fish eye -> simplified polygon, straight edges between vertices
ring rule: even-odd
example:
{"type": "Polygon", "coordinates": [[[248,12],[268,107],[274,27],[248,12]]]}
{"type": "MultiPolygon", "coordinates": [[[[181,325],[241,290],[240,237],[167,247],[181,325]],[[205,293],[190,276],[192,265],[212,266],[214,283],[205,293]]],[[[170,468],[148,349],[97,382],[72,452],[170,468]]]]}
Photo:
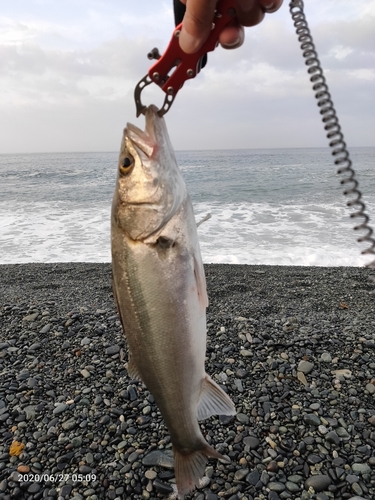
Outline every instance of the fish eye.
{"type": "Polygon", "coordinates": [[[134,158],[129,154],[126,156],[125,156],[120,164],[119,168],[120,172],[122,175],[126,175],[130,173],[130,172],[133,168],[134,164],[134,158]]]}

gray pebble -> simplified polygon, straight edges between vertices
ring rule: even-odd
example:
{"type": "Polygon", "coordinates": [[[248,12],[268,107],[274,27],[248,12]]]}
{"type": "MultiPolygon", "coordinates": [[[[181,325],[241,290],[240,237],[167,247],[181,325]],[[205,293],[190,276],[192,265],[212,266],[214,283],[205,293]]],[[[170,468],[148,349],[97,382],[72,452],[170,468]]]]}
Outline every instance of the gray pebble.
{"type": "Polygon", "coordinates": [[[339,445],[340,441],[340,439],[336,432],[334,431],[329,431],[325,436],[325,440],[329,443],[337,445],[339,445]]]}
{"type": "Polygon", "coordinates": [[[252,436],[248,436],[243,439],[243,443],[251,449],[256,449],[258,448],[260,443],[258,438],[252,436]]]}
{"type": "Polygon", "coordinates": [[[367,383],[365,387],[366,391],[370,394],[375,394],[375,385],[371,383],[367,383]]]}
{"type": "Polygon", "coordinates": [[[165,452],[159,450],[155,450],[146,455],[142,460],[142,464],[148,466],[158,466],[171,469],[174,467],[174,464],[172,455],[165,452]]]}
{"type": "Polygon", "coordinates": [[[65,430],[70,430],[74,429],[77,425],[75,418],[73,417],[62,423],[62,428],[65,430]]]}
{"type": "Polygon", "coordinates": [[[301,490],[301,487],[296,484],[295,482],[287,481],[285,485],[288,491],[295,493],[301,490]]]}
{"type": "Polygon", "coordinates": [[[279,493],[285,490],[285,486],[283,483],[279,482],[269,482],[267,486],[269,489],[270,490],[279,493]]]}
{"type": "Polygon", "coordinates": [[[355,473],[362,474],[370,474],[372,469],[371,468],[369,465],[362,463],[354,463],[351,467],[353,472],[355,473]]]}
{"type": "Polygon", "coordinates": [[[258,482],[260,479],[260,475],[258,471],[258,470],[255,469],[247,475],[246,480],[249,484],[255,486],[258,482]]]}
{"type": "Polygon", "coordinates": [[[240,469],[235,472],[234,479],[236,481],[241,481],[248,475],[249,471],[248,469],[240,469]]]}
{"type": "Polygon", "coordinates": [[[39,332],[40,334],[44,334],[48,333],[52,326],[51,324],[46,324],[39,332]]]}
{"type": "Polygon", "coordinates": [[[236,416],[236,418],[240,423],[244,424],[248,424],[250,419],[249,418],[248,416],[242,413],[238,413],[236,416]]]}
{"type": "Polygon", "coordinates": [[[105,353],[108,355],[113,355],[119,353],[120,349],[120,346],[118,345],[113,345],[107,348],[106,347],[105,353]]]}
{"type": "Polygon", "coordinates": [[[316,426],[316,427],[320,425],[321,423],[321,422],[320,418],[316,415],[312,413],[311,413],[304,415],[304,417],[303,418],[305,423],[309,425],[316,426]]]}
{"type": "Polygon", "coordinates": [[[320,474],[318,475],[310,476],[305,482],[305,488],[308,489],[311,487],[317,492],[320,492],[326,490],[331,483],[332,482],[329,476],[320,474]]]}
{"type": "Polygon", "coordinates": [[[324,352],[323,354],[322,352],[321,358],[320,358],[323,362],[328,363],[332,362],[332,358],[329,352],[324,352]]]}
{"type": "Polygon", "coordinates": [[[314,368],[314,364],[308,361],[302,360],[301,360],[298,365],[297,370],[305,374],[306,374],[310,373],[313,369],[314,368]]]}
{"type": "Polygon", "coordinates": [[[65,411],[68,407],[69,406],[64,403],[60,403],[54,408],[53,413],[54,414],[56,415],[61,413],[65,411]]]}

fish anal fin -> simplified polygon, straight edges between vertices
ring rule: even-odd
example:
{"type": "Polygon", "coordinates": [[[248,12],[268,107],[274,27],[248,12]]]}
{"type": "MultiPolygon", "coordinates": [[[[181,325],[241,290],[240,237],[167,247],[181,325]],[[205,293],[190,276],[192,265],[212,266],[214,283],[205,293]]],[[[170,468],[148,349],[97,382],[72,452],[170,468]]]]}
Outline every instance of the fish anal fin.
{"type": "Polygon", "coordinates": [[[206,281],[205,277],[203,264],[199,254],[199,258],[194,254],[194,273],[198,294],[199,301],[203,308],[208,308],[208,298],[207,294],[206,281]]]}
{"type": "Polygon", "coordinates": [[[130,378],[138,381],[143,382],[143,381],[137,367],[134,362],[132,357],[130,353],[129,355],[129,360],[127,364],[127,371],[130,378]]]}
{"type": "Polygon", "coordinates": [[[200,450],[179,450],[173,446],[174,460],[174,465],[175,475],[179,498],[183,498],[184,495],[192,491],[195,487],[199,487],[200,480],[204,475],[206,464],[209,458],[214,458],[226,461],[226,458],[206,443],[200,450]]]}
{"type": "Polygon", "coordinates": [[[201,391],[197,409],[197,416],[198,420],[203,420],[213,415],[235,415],[236,411],[233,403],[229,396],[212,380],[210,376],[206,374],[205,378],[203,379],[201,391]]]}

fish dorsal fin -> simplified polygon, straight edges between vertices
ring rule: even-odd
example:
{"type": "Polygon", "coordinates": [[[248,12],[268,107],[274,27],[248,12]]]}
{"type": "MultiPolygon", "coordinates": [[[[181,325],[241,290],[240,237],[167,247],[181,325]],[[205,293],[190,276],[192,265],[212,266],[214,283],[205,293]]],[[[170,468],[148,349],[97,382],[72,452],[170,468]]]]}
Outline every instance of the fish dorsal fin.
{"type": "Polygon", "coordinates": [[[203,264],[198,250],[198,257],[195,253],[194,258],[194,274],[196,282],[199,300],[199,302],[203,308],[208,308],[208,299],[206,285],[206,281],[205,277],[203,264]]]}
{"type": "Polygon", "coordinates": [[[203,420],[213,415],[235,415],[236,411],[233,403],[228,395],[212,380],[210,376],[206,374],[203,380],[197,411],[197,416],[198,420],[203,420]]]}
{"type": "Polygon", "coordinates": [[[131,355],[129,353],[129,360],[127,366],[127,371],[130,378],[138,381],[143,382],[143,381],[139,373],[138,369],[133,361],[133,359],[131,355]]]}

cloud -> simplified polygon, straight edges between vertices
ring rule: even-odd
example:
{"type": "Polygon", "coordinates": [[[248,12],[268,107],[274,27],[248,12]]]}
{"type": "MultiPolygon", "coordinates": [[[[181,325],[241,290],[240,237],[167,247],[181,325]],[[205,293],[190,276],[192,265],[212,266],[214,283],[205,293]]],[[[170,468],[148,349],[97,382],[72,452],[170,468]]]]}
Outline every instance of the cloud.
{"type": "MultiPolygon", "coordinates": [[[[136,119],[133,92],[136,84],[146,73],[150,65],[146,55],[152,47],[158,46],[162,53],[168,43],[172,27],[172,14],[170,2],[159,3],[146,0],[141,4],[128,0],[83,0],[78,3],[68,0],[64,3],[50,0],[23,2],[23,12],[12,14],[8,3],[0,20],[0,126],[3,132],[0,141],[0,151],[62,151],[109,150],[118,148],[118,136],[126,121],[136,119]]],[[[286,5],[279,13],[267,17],[261,25],[246,30],[246,42],[242,48],[227,52],[220,48],[210,53],[207,67],[192,81],[188,81],[177,97],[166,119],[176,148],[257,147],[320,146],[327,143],[297,38],[286,5]]],[[[373,145],[373,135],[375,103],[374,86],[375,70],[375,2],[319,1],[306,5],[313,35],[332,95],[349,140],[356,145],[373,145]]],[[[142,94],[145,103],[161,104],[165,96],[156,85],[150,85],[142,94]]]]}

